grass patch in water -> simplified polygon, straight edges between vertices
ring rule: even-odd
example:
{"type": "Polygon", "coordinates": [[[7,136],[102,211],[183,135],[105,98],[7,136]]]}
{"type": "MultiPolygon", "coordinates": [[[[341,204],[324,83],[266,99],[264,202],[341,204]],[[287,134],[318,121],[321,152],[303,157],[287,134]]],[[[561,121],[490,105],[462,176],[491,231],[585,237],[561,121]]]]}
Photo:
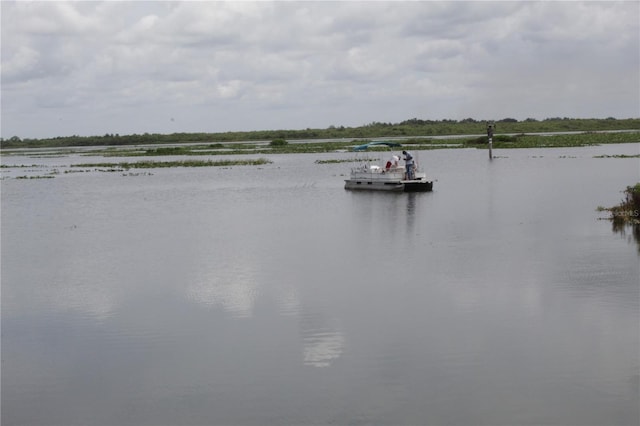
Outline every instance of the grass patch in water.
{"type": "MultiPolygon", "coordinates": [[[[510,136],[511,135],[496,135],[493,139],[493,149],[508,148],[544,148],[567,147],[579,147],[596,145],[626,143],[636,143],[640,142],[640,132],[634,132],[606,133],[590,132],[585,133],[548,135],[529,135],[522,134],[510,136]]],[[[465,140],[464,145],[468,147],[484,148],[488,148],[488,140],[486,136],[465,140]]]]}
{"type": "Polygon", "coordinates": [[[611,220],[613,232],[626,236],[627,229],[631,227],[631,235],[638,245],[638,250],[640,253],[640,182],[633,186],[629,186],[623,191],[625,198],[621,201],[619,205],[613,207],[607,208],[599,206],[596,211],[607,211],[611,214],[607,219],[611,220]]]}
{"type": "MultiPolygon", "coordinates": [[[[340,152],[351,152],[355,146],[381,139],[356,138],[348,140],[344,139],[339,140],[297,143],[275,139],[271,142],[237,142],[200,144],[176,146],[135,147],[116,149],[112,147],[102,149],[74,151],[66,148],[64,152],[90,156],[119,157],[193,156],[243,155],[294,154],[306,154],[340,152]]],[[[527,148],[580,147],[584,146],[625,143],[640,143],[640,131],[614,133],[588,132],[572,134],[547,135],[543,134],[520,134],[512,135],[498,134],[493,137],[493,149],[527,148]]],[[[488,149],[488,141],[486,135],[472,138],[463,136],[451,138],[408,137],[404,139],[394,138],[393,141],[403,145],[397,149],[408,149],[417,151],[437,149],[471,148],[488,149]]],[[[367,151],[390,151],[386,146],[373,146],[367,151]]],[[[166,167],[197,167],[194,165],[174,165],[166,167]]],[[[2,155],[14,154],[14,151],[0,151],[2,155]]],[[[64,151],[55,151],[58,155],[64,151]]]]}
{"type": "Polygon", "coordinates": [[[109,163],[87,163],[70,165],[71,167],[92,168],[102,167],[113,168],[117,167],[125,170],[132,169],[164,168],[179,167],[224,167],[242,165],[262,165],[272,163],[268,159],[261,158],[253,160],[222,160],[218,161],[208,160],[193,160],[171,161],[149,161],[131,162],[109,163]]]}
{"type": "Polygon", "coordinates": [[[337,159],[317,160],[316,159],[315,164],[329,164],[346,163],[350,163],[358,161],[358,159],[350,158],[352,159],[337,159]]]}
{"type": "Polygon", "coordinates": [[[621,154],[619,155],[601,155],[595,156],[592,158],[640,158],[640,154],[632,155],[621,154]]]}
{"type": "Polygon", "coordinates": [[[612,214],[609,218],[615,223],[622,224],[627,223],[636,224],[640,224],[640,183],[638,183],[633,186],[629,186],[622,192],[625,194],[625,198],[616,206],[608,208],[600,206],[596,209],[599,211],[608,211],[612,214]]]}

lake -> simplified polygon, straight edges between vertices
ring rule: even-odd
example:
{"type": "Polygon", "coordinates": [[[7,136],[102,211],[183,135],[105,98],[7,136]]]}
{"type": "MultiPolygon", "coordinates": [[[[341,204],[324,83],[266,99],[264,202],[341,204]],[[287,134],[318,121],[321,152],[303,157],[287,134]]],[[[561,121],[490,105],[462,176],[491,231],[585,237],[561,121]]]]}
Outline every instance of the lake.
{"type": "Polygon", "coordinates": [[[2,349],[2,425],[637,425],[640,421],[640,250],[630,234],[615,233],[596,207],[618,205],[626,187],[640,181],[639,158],[593,158],[598,155],[639,154],[640,143],[579,148],[496,150],[490,162],[486,150],[456,149],[414,152],[435,182],[432,193],[399,194],[345,191],[343,187],[350,163],[316,164],[316,159],[353,159],[354,153],[270,155],[271,165],[153,169],[104,172],[63,173],[74,163],[106,162],[103,157],[12,155],[1,158],[4,165],[35,165],[30,168],[4,167],[1,185],[2,349]],[[23,175],[41,175],[55,169],[54,179],[14,179],[23,175]]]}

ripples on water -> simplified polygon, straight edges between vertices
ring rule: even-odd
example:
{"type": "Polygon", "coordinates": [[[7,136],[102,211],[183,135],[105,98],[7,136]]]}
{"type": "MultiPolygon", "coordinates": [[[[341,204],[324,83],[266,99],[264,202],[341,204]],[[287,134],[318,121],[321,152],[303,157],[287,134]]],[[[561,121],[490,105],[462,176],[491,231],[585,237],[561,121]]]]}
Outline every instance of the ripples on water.
{"type": "Polygon", "coordinates": [[[228,265],[223,269],[213,270],[207,271],[208,274],[199,279],[187,288],[187,292],[189,299],[212,308],[219,307],[234,317],[239,318],[249,318],[253,316],[254,305],[258,295],[259,287],[254,276],[245,264],[240,267],[235,267],[228,265]]]}
{"type": "MultiPolygon", "coordinates": [[[[484,151],[456,150],[419,153],[436,180],[433,194],[381,194],[344,191],[343,180],[348,164],[315,165],[316,158],[351,157],[350,153],[274,156],[271,166],[164,170],[138,176],[94,172],[56,175],[54,179],[2,180],[2,423],[35,425],[249,424],[638,424],[640,319],[638,252],[635,242],[613,233],[607,221],[598,221],[597,205],[615,205],[623,188],[639,179],[636,159],[593,159],[593,155],[637,153],[637,144],[573,149],[504,151],[490,164],[484,151]]],[[[38,160],[59,168],[68,160],[58,158],[38,160]]]]}

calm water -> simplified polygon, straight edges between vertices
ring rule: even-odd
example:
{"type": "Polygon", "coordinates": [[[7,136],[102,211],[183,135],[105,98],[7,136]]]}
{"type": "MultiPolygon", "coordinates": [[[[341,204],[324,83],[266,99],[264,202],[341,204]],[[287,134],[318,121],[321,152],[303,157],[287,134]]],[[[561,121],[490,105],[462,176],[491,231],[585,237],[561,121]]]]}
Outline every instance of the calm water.
{"type": "Polygon", "coordinates": [[[595,207],[617,205],[626,186],[640,181],[639,159],[592,158],[600,154],[639,154],[640,144],[568,149],[500,150],[491,164],[484,150],[445,150],[420,153],[420,160],[436,180],[433,194],[391,194],[347,192],[342,187],[349,163],[320,165],[315,160],[353,157],[348,153],[272,156],[273,164],[259,167],[159,169],[140,174],[94,172],[63,174],[71,162],[105,161],[101,158],[76,157],[44,158],[2,157],[3,164],[37,164],[62,171],[53,179],[21,180],[12,178],[34,172],[26,169],[2,169],[2,425],[538,425],[638,425],[640,367],[640,281],[638,245],[628,235],[616,234],[595,207]]]}

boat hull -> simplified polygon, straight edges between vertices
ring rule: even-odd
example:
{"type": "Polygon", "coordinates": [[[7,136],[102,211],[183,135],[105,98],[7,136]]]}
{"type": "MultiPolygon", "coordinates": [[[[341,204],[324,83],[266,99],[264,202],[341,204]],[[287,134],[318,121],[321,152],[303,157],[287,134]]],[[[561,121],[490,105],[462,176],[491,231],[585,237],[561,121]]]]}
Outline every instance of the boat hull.
{"type": "Polygon", "coordinates": [[[404,188],[404,192],[429,192],[433,190],[433,181],[421,180],[415,180],[411,181],[403,181],[404,188]]]}
{"type": "Polygon", "coordinates": [[[375,181],[363,179],[351,179],[349,180],[345,180],[345,189],[358,190],[368,190],[387,191],[391,191],[400,192],[404,191],[404,185],[400,182],[393,182],[375,181]]]}
{"type": "Polygon", "coordinates": [[[425,180],[410,180],[388,181],[384,181],[369,179],[356,179],[358,178],[345,180],[345,189],[356,190],[384,191],[403,192],[428,192],[433,190],[433,182],[425,180]]]}
{"type": "Polygon", "coordinates": [[[350,178],[345,180],[345,189],[356,190],[384,191],[399,192],[425,192],[432,191],[433,185],[433,181],[429,180],[423,171],[414,171],[414,179],[405,179],[406,175],[404,167],[382,168],[378,166],[365,165],[361,167],[353,168],[351,172],[350,178]]]}

